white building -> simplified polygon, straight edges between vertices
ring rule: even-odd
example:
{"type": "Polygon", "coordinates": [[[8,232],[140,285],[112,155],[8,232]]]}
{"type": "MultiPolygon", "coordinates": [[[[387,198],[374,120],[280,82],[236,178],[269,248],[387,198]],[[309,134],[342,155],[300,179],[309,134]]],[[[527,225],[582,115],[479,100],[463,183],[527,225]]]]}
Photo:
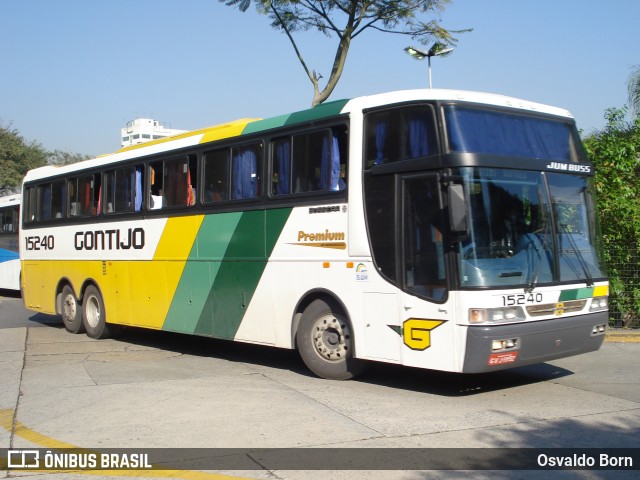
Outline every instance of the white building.
{"type": "Polygon", "coordinates": [[[169,126],[155,120],[146,118],[139,118],[127,122],[126,127],[121,129],[121,146],[125,147],[142,143],[186,132],[186,130],[181,130],[173,129],[169,126]]]}

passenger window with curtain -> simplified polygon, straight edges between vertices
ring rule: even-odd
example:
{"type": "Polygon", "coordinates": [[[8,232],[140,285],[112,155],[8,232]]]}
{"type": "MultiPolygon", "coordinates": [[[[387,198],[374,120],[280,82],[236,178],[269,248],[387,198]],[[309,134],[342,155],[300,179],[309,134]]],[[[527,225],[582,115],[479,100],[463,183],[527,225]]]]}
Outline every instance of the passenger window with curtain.
{"type": "Polygon", "coordinates": [[[437,143],[433,108],[428,105],[396,108],[367,114],[365,121],[365,169],[370,168],[374,166],[423,157],[437,153],[437,143]]]}
{"type": "Polygon", "coordinates": [[[86,175],[68,180],[69,215],[72,217],[92,216],[97,214],[100,206],[101,195],[100,174],[94,175],[86,175]]]}
{"type": "Polygon", "coordinates": [[[150,208],[155,209],[167,207],[190,206],[195,204],[196,166],[196,155],[190,155],[183,157],[169,160],[154,162],[150,164],[150,185],[151,189],[150,208]]]}
{"type": "Polygon", "coordinates": [[[251,145],[232,148],[231,199],[249,199],[258,197],[260,193],[260,173],[262,162],[262,144],[251,145]]]}
{"type": "Polygon", "coordinates": [[[45,184],[37,186],[37,209],[36,220],[41,221],[46,221],[51,219],[51,184],[45,184]]]}
{"type": "Polygon", "coordinates": [[[121,168],[105,173],[105,201],[104,210],[106,214],[141,211],[143,202],[143,185],[144,169],[143,165],[135,165],[121,168]]]}
{"type": "Polygon", "coordinates": [[[459,106],[448,106],[444,109],[450,151],[455,152],[468,152],[564,161],[576,163],[588,161],[576,138],[575,126],[567,120],[534,116],[459,106]]]}
{"type": "Polygon", "coordinates": [[[334,127],[313,132],[279,138],[272,142],[272,195],[284,195],[301,193],[342,191],[346,189],[347,136],[345,127],[334,127]]]}

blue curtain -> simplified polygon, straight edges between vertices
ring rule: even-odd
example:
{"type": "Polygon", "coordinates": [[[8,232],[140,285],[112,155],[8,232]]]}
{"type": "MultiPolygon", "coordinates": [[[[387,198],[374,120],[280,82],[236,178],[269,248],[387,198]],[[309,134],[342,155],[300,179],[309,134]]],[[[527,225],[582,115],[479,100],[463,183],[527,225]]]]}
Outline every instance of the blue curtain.
{"type": "Polygon", "coordinates": [[[290,140],[277,143],[275,150],[278,166],[278,182],[276,192],[278,195],[282,195],[291,193],[290,185],[291,183],[291,155],[290,140]]]}
{"type": "Polygon", "coordinates": [[[450,147],[453,152],[469,152],[538,158],[548,160],[571,160],[570,154],[571,130],[568,124],[556,121],[480,110],[450,107],[446,111],[446,116],[450,147]]]}
{"type": "Polygon", "coordinates": [[[142,182],[143,166],[136,166],[135,169],[135,211],[141,211],[143,198],[142,191],[142,182]]]}
{"type": "Polygon", "coordinates": [[[376,149],[376,157],[374,161],[374,165],[379,165],[384,163],[384,148],[386,140],[387,132],[387,123],[384,121],[377,121],[375,131],[376,135],[375,139],[376,149]]]}
{"type": "Polygon", "coordinates": [[[338,137],[334,131],[330,138],[326,136],[323,138],[321,156],[320,190],[340,191],[344,189],[344,183],[340,178],[340,155],[338,137]]]}
{"type": "Polygon", "coordinates": [[[409,120],[409,142],[411,158],[416,158],[427,155],[429,154],[428,129],[426,121],[424,118],[414,114],[409,120]]]}
{"type": "Polygon", "coordinates": [[[344,186],[341,185],[340,173],[341,167],[339,146],[337,134],[333,131],[332,140],[331,170],[330,173],[330,191],[338,191],[344,189],[344,186]]]}
{"type": "Polygon", "coordinates": [[[257,156],[254,150],[249,148],[242,150],[235,150],[233,160],[233,180],[232,199],[255,198],[257,194],[257,156]]]}
{"type": "Polygon", "coordinates": [[[51,220],[51,184],[43,186],[43,195],[42,216],[42,220],[51,220]]]}

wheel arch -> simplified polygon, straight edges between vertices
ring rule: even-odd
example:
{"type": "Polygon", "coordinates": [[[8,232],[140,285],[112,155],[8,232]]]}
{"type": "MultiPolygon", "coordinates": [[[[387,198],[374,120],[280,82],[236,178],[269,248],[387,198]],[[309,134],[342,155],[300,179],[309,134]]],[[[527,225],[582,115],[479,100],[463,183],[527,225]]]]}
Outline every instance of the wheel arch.
{"type": "Polygon", "coordinates": [[[293,314],[291,326],[291,344],[295,349],[296,341],[296,337],[303,312],[313,301],[321,299],[333,304],[340,309],[351,326],[353,332],[353,324],[347,308],[344,303],[336,293],[328,289],[322,288],[317,288],[308,291],[301,297],[296,306],[293,314]]]}

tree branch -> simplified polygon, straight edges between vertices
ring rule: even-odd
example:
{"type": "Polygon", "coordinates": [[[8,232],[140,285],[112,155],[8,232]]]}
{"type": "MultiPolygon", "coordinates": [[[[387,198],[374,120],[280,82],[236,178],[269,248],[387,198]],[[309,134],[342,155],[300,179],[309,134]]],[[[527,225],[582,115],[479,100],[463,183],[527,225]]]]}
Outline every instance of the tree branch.
{"type": "Polygon", "coordinates": [[[278,20],[282,28],[285,32],[289,40],[293,47],[298,59],[307,75],[312,83],[314,88],[314,93],[317,93],[318,89],[318,79],[316,73],[309,70],[303,57],[299,50],[297,45],[285,23],[282,19],[277,10],[271,2],[270,7],[278,20]]]}

